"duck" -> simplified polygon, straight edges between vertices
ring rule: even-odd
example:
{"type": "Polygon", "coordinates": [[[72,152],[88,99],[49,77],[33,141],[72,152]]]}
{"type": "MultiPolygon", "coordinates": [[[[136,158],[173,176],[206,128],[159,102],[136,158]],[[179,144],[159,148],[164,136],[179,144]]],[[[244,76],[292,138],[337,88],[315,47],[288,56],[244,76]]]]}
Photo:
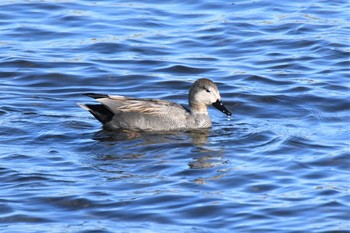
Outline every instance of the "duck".
{"type": "Polygon", "coordinates": [[[173,102],[159,99],[137,98],[114,95],[91,93],[83,94],[96,100],[99,104],[77,104],[82,108],[90,112],[96,119],[102,123],[104,129],[109,131],[118,130],[145,131],[162,131],[189,130],[210,128],[212,124],[208,111],[208,106],[212,105],[226,115],[231,117],[232,113],[223,105],[217,85],[209,79],[205,78],[200,78],[194,82],[189,90],[188,99],[189,109],[180,104],[173,102]]]}

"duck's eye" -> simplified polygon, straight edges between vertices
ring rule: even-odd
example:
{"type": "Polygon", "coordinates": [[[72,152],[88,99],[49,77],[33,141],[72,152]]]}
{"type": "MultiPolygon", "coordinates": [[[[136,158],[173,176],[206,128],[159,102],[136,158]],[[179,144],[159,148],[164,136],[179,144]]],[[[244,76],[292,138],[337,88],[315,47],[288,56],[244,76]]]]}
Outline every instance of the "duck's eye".
{"type": "Polygon", "coordinates": [[[209,89],[205,89],[206,91],[206,92],[210,93],[211,91],[209,89]]]}

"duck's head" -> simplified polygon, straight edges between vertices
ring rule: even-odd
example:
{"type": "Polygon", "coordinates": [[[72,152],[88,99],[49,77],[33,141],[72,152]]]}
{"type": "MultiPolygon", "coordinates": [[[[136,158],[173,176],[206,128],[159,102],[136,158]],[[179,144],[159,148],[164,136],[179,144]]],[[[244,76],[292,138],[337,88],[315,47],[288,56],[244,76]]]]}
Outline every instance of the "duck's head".
{"type": "Polygon", "coordinates": [[[215,83],[214,83],[210,80],[205,78],[201,78],[196,81],[192,86],[190,90],[189,97],[189,104],[192,110],[199,113],[207,113],[207,106],[211,105],[218,109],[222,112],[231,117],[232,113],[222,104],[221,99],[219,91],[215,83]]]}

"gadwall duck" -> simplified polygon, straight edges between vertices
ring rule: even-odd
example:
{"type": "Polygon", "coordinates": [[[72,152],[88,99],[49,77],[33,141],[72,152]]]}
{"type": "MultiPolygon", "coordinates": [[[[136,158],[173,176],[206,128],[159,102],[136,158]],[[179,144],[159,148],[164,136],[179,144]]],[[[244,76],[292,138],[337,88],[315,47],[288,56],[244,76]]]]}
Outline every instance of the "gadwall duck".
{"type": "Polygon", "coordinates": [[[232,113],[222,104],[220,94],[216,85],[209,79],[202,78],[197,80],[192,86],[189,91],[189,109],[173,102],[163,100],[132,98],[129,97],[90,93],[84,94],[94,99],[101,104],[79,104],[79,106],[88,111],[98,120],[103,124],[104,129],[111,130],[122,129],[148,131],[166,131],[186,129],[198,129],[211,127],[211,121],[209,116],[207,106],[212,105],[230,117],[232,113]]]}

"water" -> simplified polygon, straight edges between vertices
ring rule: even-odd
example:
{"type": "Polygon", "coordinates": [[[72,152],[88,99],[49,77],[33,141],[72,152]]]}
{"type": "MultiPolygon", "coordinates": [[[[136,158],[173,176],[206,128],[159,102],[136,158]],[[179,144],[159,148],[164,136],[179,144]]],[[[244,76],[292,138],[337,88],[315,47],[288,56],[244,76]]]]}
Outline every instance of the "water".
{"type": "Polygon", "coordinates": [[[118,1],[2,0],[0,4],[0,160],[0,232],[350,232],[350,173],[349,150],[350,146],[349,19],[349,2],[340,0],[328,1],[227,1],[215,0],[193,1],[118,1]],[[201,77],[208,77],[218,84],[224,103],[234,114],[230,119],[214,109],[210,110],[214,127],[208,132],[179,132],[171,134],[120,134],[102,131],[99,123],[87,112],[77,106],[76,102],[90,102],[82,93],[92,92],[165,99],[185,104],[190,83],[201,77]]]}

